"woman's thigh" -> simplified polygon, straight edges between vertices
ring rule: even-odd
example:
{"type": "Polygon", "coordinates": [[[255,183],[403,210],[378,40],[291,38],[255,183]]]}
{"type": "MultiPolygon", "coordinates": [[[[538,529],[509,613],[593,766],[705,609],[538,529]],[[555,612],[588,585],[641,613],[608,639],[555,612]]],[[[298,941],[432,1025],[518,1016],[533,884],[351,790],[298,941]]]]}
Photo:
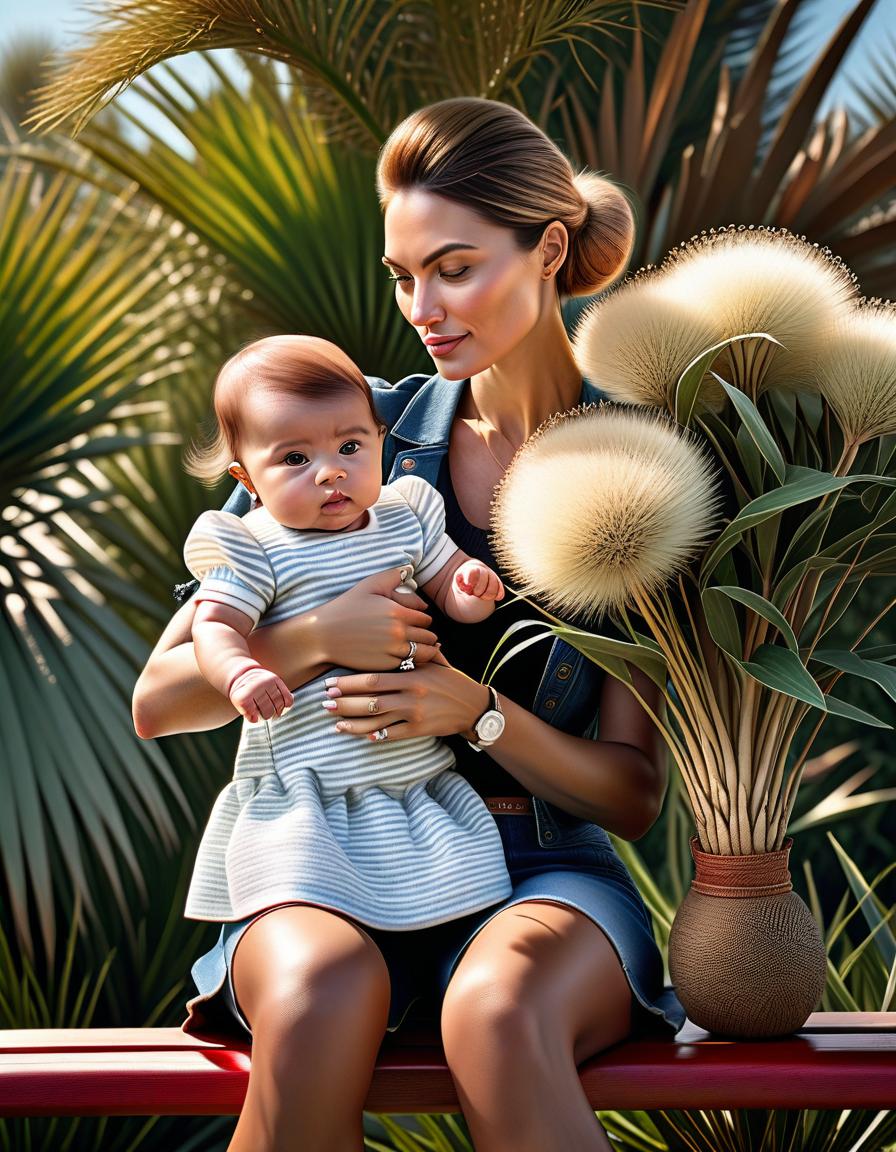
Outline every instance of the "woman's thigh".
{"type": "Polygon", "coordinates": [[[504,909],[482,928],[459,961],[445,994],[441,1021],[447,1050],[455,1046],[460,1053],[471,1043],[500,1046],[499,1057],[515,1053],[524,1059],[533,1044],[559,1054],[571,1051],[576,1064],[626,1037],[631,1029],[632,992],[618,956],[603,931],[579,910],[558,903],[531,900],[504,909]]]}

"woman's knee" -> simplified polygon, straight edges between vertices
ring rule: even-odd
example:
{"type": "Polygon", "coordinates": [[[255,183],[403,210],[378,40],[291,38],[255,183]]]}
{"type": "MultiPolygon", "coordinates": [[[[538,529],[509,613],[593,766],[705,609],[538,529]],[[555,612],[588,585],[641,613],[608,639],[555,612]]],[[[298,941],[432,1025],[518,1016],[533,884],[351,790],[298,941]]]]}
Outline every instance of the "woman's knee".
{"type": "Polygon", "coordinates": [[[504,1066],[512,1064],[518,1059],[530,1065],[545,1049],[546,1029],[536,1005],[518,997],[502,983],[500,970],[478,965],[473,970],[457,973],[445,993],[441,1015],[441,1031],[447,1061],[453,1072],[467,1064],[475,1066],[496,1054],[504,1066]]]}
{"type": "Polygon", "coordinates": [[[280,1045],[295,1041],[306,1045],[312,1036],[321,1041],[328,1033],[336,1042],[347,1027],[354,1035],[385,1026],[390,996],[389,973],[378,947],[357,925],[325,910],[303,908],[297,913],[291,908],[270,913],[250,927],[236,949],[232,963],[232,977],[239,1006],[251,1026],[254,1040],[273,1040],[280,1045]],[[292,913],[274,920],[280,911],[292,913]]]}

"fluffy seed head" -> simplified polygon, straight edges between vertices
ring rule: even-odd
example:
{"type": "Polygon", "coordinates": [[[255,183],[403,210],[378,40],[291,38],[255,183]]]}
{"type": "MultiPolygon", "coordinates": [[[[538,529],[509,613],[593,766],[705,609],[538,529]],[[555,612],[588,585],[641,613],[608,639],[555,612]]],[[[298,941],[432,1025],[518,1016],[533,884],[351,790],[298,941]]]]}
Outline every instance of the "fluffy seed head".
{"type": "MultiPolygon", "coordinates": [[[[691,361],[722,338],[712,312],[699,300],[688,299],[668,287],[667,281],[648,270],[639,274],[596,302],[584,313],[575,333],[573,346],[578,366],[587,379],[613,400],[654,406],[674,411],[675,386],[682,372],[691,361]]],[[[717,406],[722,391],[710,375],[701,387],[701,402],[717,406]]]]}
{"type": "Polygon", "coordinates": [[[848,443],[859,444],[877,437],[896,433],[896,303],[875,301],[857,307],[841,317],[819,355],[817,382],[820,391],[835,413],[848,443]]]}
{"type": "Polygon", "coordinates": [[[510,573],[513,586],[524,593],[541,597],[561,616],[592,619],[655,591],[705,545],[718,519],[719,493],[711,457],[699,445],[695,436],[661,413],[619,409],[609,405],[593,405],[550,419],[517,452],[499,488],[492,513],[495,555],[510,573]]]}
{"type": "Polygon", "coordinates": [[[818,342],[826,337],[838,314],[857,298],[857,284],[851,272],[827,250],[781,229],[732,227],[697,237],[673,250],[661,269],[668,288],[685,300],[696,299],[713,309],[724,338],[750,332],[766,332],[779,341],[788,355],[781,355],[773,346],[741,351],[735,348],[730,357],[736,385],[755,395],[769,387],[804,387],[812,378],[818,342]]]}

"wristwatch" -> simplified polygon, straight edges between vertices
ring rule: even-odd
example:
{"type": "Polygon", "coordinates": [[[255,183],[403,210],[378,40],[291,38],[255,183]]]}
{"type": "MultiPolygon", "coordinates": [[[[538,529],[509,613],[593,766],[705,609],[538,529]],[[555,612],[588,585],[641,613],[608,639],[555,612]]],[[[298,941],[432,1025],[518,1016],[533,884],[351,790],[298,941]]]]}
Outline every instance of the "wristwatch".
{"type": "Polygon", "coordinates": [[[500,705],[497,693],[492,685],[487,685],[492,700],[490,706],[480,715],[473,727],[476,737],[475,741],[467,740],[470,747],[478,751],[490,746],[498,740],[504,731],[506,721],[500,705]]]}

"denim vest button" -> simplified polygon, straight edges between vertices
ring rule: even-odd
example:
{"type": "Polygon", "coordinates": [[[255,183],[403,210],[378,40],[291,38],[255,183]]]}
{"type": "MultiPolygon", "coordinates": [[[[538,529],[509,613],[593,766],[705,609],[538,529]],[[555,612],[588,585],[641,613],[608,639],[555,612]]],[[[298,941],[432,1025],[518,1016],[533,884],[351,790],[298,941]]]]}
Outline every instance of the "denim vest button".
{"type": "Polygon", "coordinates": [[[552,710],[556,705],[557,702],[555,698],[550,698],[545,701],[544,707],[548,710],[552,710]]]}
{"type": "Polygon", "coordinates": [[[416,460],[412,458],[406,458],[401,461],[401,467],[404,471],[408,471],[413,470],[416,466],[416,460]]]}
{"type": "Polygon", "coordinates": [[[554,837],[554,833],[550,830],[546,830],[543,834],[543,838],[547,841],[551,841],[554,837]]]}
{"type": "Polygon", "coordinates": [[[572,665],[563,662],[558,668],[556,674],[557,678],[564,681],[568,679],[572,671],[572,665]]]}

